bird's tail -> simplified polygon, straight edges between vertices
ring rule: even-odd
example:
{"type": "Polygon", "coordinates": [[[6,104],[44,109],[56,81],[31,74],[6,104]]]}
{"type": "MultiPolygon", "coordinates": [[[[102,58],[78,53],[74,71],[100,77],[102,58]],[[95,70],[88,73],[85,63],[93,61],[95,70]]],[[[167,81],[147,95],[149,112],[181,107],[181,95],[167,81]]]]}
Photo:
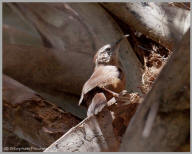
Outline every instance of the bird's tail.
{"type": "Polygon", "coordinates": [[[91,104],[90,104],[87,112],[87,116],[95,115],[99,113],[105,106],[107,102],[107,100],[104,94],[105,93],[100,92],[102,93],[97,93],[93,98],[91,104]]]}

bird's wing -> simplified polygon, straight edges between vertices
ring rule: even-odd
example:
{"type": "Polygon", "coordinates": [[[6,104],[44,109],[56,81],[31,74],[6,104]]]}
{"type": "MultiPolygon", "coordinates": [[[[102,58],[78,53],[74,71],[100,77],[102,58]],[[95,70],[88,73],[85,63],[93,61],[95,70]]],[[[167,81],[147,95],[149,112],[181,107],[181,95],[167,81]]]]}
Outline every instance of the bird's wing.
{"type": "Polygon", "coordinates": [[[95,70],[92,75],[89,79],[84,85],[82,91],[81,97],[79,102],[79,106],[82,102],[85,94],[86,94],[95,88],[98,87],[102,88],[103,87],[107,85],[105,84],[110,84],[110,81],[112,81],[112,79],[118,77],[119,75],[118,68],[115,66],[110,65],[108,66],[100,66],[97,68],[95,70]]]}

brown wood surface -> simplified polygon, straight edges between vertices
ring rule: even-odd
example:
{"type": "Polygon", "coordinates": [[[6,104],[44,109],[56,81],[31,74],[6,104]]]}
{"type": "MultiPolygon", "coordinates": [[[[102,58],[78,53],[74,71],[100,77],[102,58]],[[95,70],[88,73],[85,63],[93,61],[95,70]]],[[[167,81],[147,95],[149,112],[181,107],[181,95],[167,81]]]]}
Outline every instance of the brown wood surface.
{"type": "Polygon", "coordinates": [[[120,151],[175,151],[180,145],[184,143],[186,139],[189,135],[190,129],[190,110],[189,112],[190,100],[190,91],[189,87],[190,81],[190,30],[188,30],[181,42],[180,42],[167,63],[164,67],[156,81],[153,86],[151,90],[145,98],[142,104],[139,106],[137,111],[130,123],[123,138],[121,146],[120,151]],[[155,109],[158,112],[155,115],[155,109]]]}
{"type": "Polygon", "coordinates": [[[11,78],[6,75],[3,75],[3,130],[11,132],[20,138],[26,141],[30,144],[37,146],[35,147],[45,148],[65,133],[72,127],[78,124],[80,121],[78,118],[67,112],[59,108],[55,105],[45,100],[35,92],[27,87],[23,85],[11,78]]]}

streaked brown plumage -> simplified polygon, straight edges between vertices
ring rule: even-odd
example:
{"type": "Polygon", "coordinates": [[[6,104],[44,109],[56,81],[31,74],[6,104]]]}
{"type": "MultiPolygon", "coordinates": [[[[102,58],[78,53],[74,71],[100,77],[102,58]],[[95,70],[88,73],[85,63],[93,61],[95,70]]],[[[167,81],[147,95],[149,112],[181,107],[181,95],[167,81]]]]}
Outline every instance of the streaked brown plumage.
{"type": "Polygon", "coordinates": [[[93,114],[97,114],[105,106],[107,101],[113,97],[113,96],[118,97],[118,93],[125,89],[125,75],[120,63],[118,59],[118,55],[120,44],[120,43],[123,39],[127,37],[127,35],[125,35],[113,45],[109,44],[108,44],[104,46],[100,49],[97,52],[94,58],[95,66],[94,72],[84,85],[82,90],[81,97],[79,101],[79,105],[82,103],[86,103],[89,107],[88,109],[87,116],[89,116],[93,114]]]}

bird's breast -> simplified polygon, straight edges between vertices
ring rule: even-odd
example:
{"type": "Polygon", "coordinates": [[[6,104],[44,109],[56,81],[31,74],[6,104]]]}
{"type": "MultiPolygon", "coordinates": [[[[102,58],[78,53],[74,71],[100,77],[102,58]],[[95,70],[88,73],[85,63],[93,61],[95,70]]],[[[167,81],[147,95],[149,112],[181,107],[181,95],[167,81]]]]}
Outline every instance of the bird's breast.
{"type": "Polygon", "coordinates": [[[125,85],[124,81],[123,81],[117,77],[113,77],[115,78],[110,78],[106,81],[103,83],[99,85],[99,87],[103,87],[118,93],[125,89],[125,85]]]}
{"type": "Polygon", "coordinates": [[[97,74],[100,74],[98,78],[99,80],[100,78],[100,81],[98,85],[100,87],[104,87],[115,92],[119,92],[118,93],[125,89],[125,77],[123,71],[119,71],[121,70],[117,67],[115,66],[103,66],[105,67],[97,68],[99,69],[95,71],[99,73],[97,74]]]}

